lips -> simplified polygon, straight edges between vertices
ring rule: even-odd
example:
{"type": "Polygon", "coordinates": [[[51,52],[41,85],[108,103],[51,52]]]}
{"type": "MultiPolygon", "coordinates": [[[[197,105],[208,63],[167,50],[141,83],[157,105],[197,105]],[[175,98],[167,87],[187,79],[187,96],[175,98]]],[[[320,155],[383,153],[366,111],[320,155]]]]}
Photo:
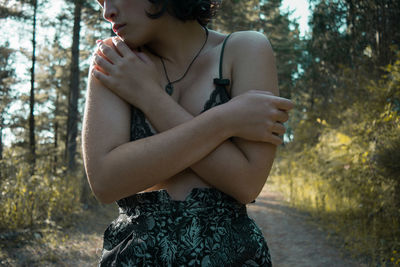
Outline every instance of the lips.
{"type": "Polygon", "coordinates": [[[112,28],[113,28],[113,30],[117,35],[121,30],[126,24],[114,24],[112,28]]]}

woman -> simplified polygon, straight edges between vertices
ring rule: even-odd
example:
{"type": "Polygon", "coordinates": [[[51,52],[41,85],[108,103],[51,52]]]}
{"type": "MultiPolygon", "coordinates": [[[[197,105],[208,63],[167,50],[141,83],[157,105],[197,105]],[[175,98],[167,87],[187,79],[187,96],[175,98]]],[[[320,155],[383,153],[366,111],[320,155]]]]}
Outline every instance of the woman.
{"type": "Polygon", "coordinates": [[[228,36],[207,29],[206,24],[214,12],[215,2],[194,0],[106,0],[98,2],[103,6],[104,18],[111,23],[118,37],[98,42],[99,49],[95,54],[90,72],[83,130],[83,152],[86,171],[92,191],[102,203],[118,202],[120,215],[105,231],[101,266],[270,266],[271,262],[267,245],[260,230],[247,215],[245,205],[257,197],[265,183],[272,164],[276,148],[285,129],[282,124],[288,119],[287,111],[292,108],[292,102],[278,97],[277,78],[272,50],[266,38],[257,32],[238,32],[228,36]]]}

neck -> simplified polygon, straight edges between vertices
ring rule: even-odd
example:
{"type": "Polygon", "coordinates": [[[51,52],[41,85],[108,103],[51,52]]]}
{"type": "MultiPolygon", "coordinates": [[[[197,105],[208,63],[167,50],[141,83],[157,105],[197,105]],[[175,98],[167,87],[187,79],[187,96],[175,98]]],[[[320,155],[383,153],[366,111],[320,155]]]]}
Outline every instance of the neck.
{"type": "Polygon", "coordinates": [[[147,49],[160,57],[165,61],[175,65],[176,66],[186,66],[190,60],[192,60],[194,55],[197,53],[204,43],[206,36],[205,29],[196,21],[192,21],[182,22],[176,19],[170,18],[172,22],[165,23],[166,26],[160,29],[160,34],[151,42],[145,45],[147,49]]]}

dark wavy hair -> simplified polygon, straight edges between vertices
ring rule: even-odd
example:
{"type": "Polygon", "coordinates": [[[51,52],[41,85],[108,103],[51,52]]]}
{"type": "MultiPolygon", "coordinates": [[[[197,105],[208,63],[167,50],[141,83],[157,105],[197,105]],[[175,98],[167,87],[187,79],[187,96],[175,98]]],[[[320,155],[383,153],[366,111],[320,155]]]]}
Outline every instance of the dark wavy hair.
{"type": "Polygon", "coordinates": [[[154,5],[158,11],[155,13],[150,13],[146,12],[147,16],[151,18],[156,19],[162,16],[166,12],[175,17],[183,21],[192,20],[197,20],[201,25],[206,26],[214,15],[222,0],[147,0],[154,5]]]}

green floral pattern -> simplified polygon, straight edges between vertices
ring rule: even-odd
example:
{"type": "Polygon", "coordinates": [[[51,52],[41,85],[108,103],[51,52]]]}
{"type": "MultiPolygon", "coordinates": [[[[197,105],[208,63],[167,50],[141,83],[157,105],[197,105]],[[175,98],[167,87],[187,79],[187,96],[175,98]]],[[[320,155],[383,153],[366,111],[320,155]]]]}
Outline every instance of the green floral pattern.
{"type": "Polygon", "coordinates": [[[119,201],[120,213],[119,217],[111,223],[104,233],[104,245],[100,266],[255,266],[271,266],[270,254],[265,240],[260,230],[252,219],[248,217],[245,205],[241,204],[230,196],[214,188],[194,188],[184,201],[172,200],[166,190],[140,193],[119,201]]]}

